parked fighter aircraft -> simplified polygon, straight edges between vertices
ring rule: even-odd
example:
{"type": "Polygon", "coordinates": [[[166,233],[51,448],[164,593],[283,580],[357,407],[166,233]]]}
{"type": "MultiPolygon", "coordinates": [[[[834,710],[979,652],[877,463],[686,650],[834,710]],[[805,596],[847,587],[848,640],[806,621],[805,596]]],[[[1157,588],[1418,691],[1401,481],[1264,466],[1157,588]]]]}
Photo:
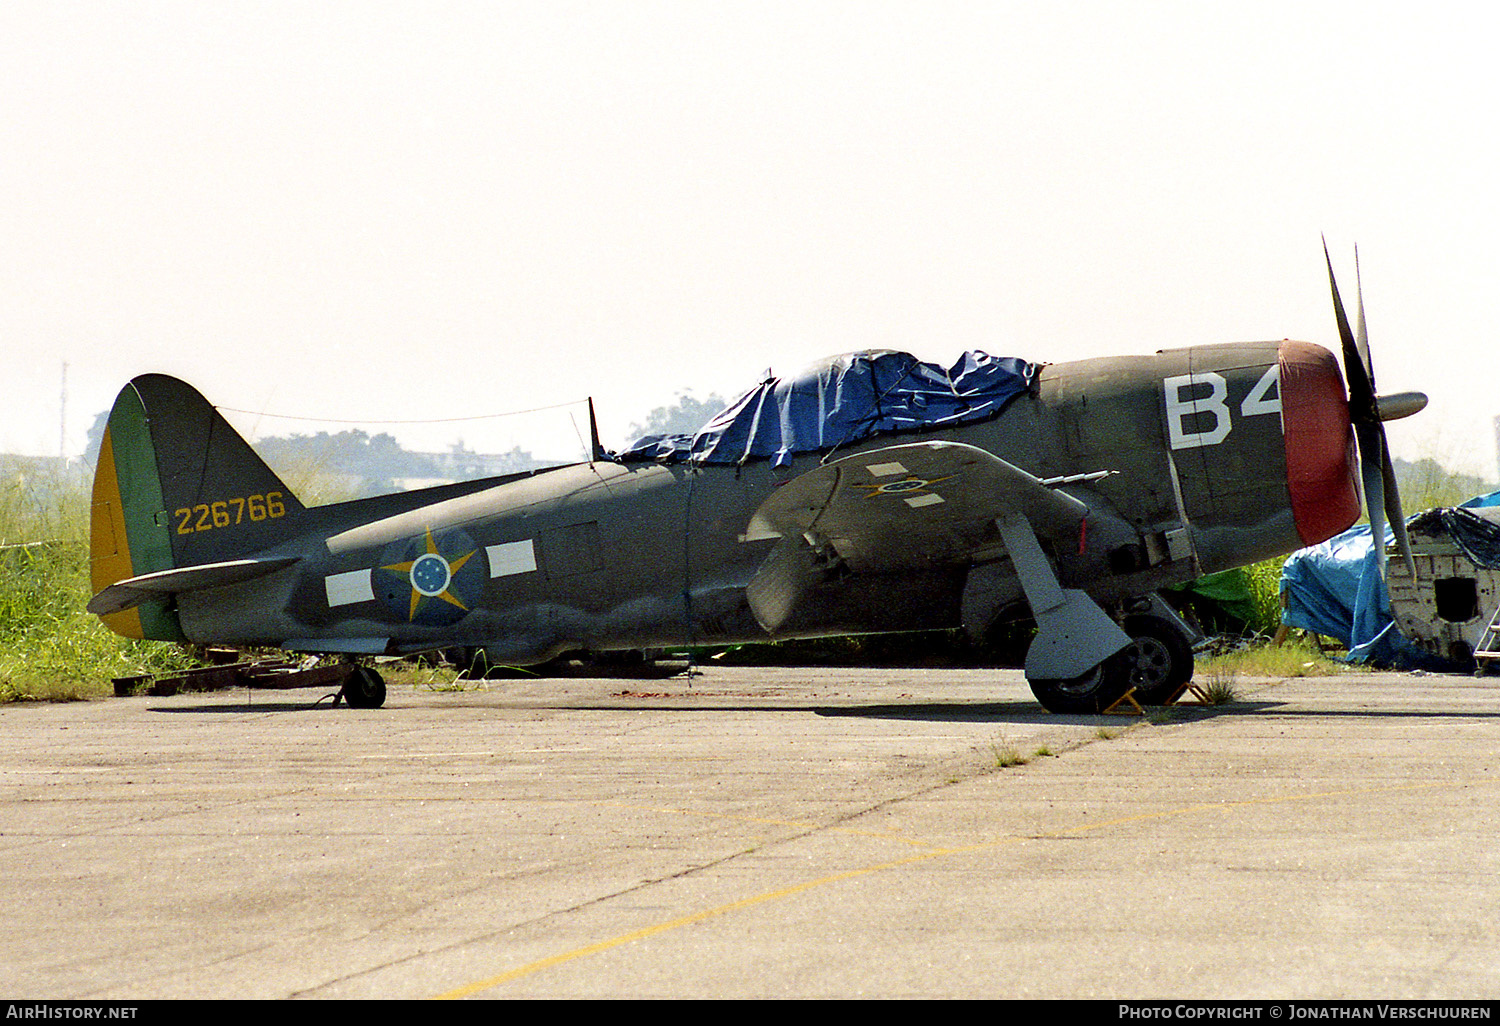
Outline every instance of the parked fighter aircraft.
{"type": "MultiPolygon", "coordinates": [[[[1167,700],[1193,672],[1187,629],[1155,594],[1156,589],[1323,541],[1359,517],[1352,434],[1357,436],[1370,515],[1403,524],[1380,421],[1420,410],[1420,395],[1376,400],[1360,308],[1358,334],[1351,331],[1328,266],[1350,387],[1348,398],[1332,353],[1298,341],[1222,344],[1045,366],[971,352],[948,370],[890,351],[834,357],[793,378],[765,380],[691,437],[645,440],[617,457],[600,449],[579,465],[306,508],[195,389],[167,375],[141,375],[122,389],[109,418],[93,485],[93,611],[125,636],[365,656],[465,647],[483,649],[493,663],[536,664],[570,649],[611,650],[949,627],[980,631],[1007,614],[1029,612],[1039,631],[1026,656],[1026,677],[1043,705],[1056,712],[1096,712],[1134,685],[1144,700],[1167,700]]],[[[351,705],[380,706],[385,684],[364,664],[344,688],[351,705]]]]}

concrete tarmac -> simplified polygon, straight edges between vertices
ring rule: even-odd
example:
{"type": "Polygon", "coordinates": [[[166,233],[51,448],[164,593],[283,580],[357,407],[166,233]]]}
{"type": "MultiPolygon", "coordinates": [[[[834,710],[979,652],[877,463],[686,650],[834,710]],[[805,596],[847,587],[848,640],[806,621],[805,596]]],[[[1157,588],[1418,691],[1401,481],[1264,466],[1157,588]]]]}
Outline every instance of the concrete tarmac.
{"type": "Polygon", "coordinates": [[[1495,680],[1387,673],[1238,683],[1238,704],[1137,718],[1046,715],[1015,671],[711,668],[695,679],[498,681],[460,693],[394,688],[384,710],[331,709],[318,691],[227,693],[0,707],[1,995],[25,999],[551,997],[1474,998],[1500,996],[1500,691],[1495,680]]]}

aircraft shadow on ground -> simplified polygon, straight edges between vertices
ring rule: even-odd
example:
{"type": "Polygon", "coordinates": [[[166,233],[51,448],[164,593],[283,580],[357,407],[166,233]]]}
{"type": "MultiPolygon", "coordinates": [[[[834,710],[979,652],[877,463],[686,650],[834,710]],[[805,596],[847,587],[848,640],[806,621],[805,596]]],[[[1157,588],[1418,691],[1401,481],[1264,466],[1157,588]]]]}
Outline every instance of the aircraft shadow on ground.
{"type": "MultiPolygon", "coordinates": [[[[612,702],[519,702],[515,707],[533,710],[606,712],[647,711],[666,713],[693,713],[716,712],[782,714],[809,714],[832,718],[857,718],[932,722],[1041,721],[1068,723],[1137,719],[1129,716],[1067,716],[1048,713],[1033,701],[876,703],[859,705],[833,705],[817,702],[790,702],[769,697],[763,701],[725,703],[708,694],[699,701],[682,701],[686,696],[641,696],[624,696],[612,702]]],[[[148,707],[151,712],[181,714],[190,713],[221,714],[314,712],[327,710],[344,711],[331,705],[331,694],[307,702],[261,701],[148,707]]],[[[1211,717],[1230,710],[1178,707],[1170,714],[1175,722],[1211,717]]],[[[494,710],[497,703],[467,701],[455,694],[454,701],[441,703],[445,709],[466,708],[494,710]]],[[[396,706],[383,709],[385,715],[399,716],[410,709],[396,706]]]]}
{"type": "MultiPolygon", "coordinates": [[[[909,703],[888,702],[854,705],[831,705],[821,702],[792,702],[768,697],[765,701],[726,703],[706,694],[703,702],[681,702],[682,696],[674,695],[651,701],[651,696],[641,696],[639,701],[630,701],[628,697],[609,703],[592,702],[524,703],[526,709],[572,710],[600,712],[616,711],[774,713],[810,714],[831,718],[854,718],[935,722],[1051,722],[1060,724],[1135,721],[1141,717],[1122,715],[1062,715],[1049,713],[1033,701],[947,702],[916,701],[909,703]]],[[[1227,708],[1177,707],[1169,715],[1174,723],[1217,716],[1232,710],[1227,708]]]]}
{"type": "MultiPolygon", "coordinates": [[[[1127,721],[1139,720],[1140,716],[1124,713],[1107,715],[1070,715],[1049,713],[1034,702],[1026,701],[977,703],[919,703],[915,704],[883,703],[864,706],[819,707],[814,710],[818,715],[833,717],[855,717],[877,719],[910,719],[963,722],[990,720],[1021,720],[1066,723],[1093,722],[1103,719],[1127,721]]],[[[1170,715],[1178,722],[1218,715],[1226,710],[1197,707],[1175,707],[1170,715]]],[[[1146,711],[1147,718],[1159,711],[1158,707],[1146,711]]]]}
{"type": "MultiPolygon", "coordinates": [[[[723,702],[711,693],[698,696],[671,694],[627,694],[607,702],[473,701],[458,693],[440,702],[444,709],[515,707],[531,710],[609,712],[614,711],[652,711],[666,713],[732,712],[737,713],[810,713],[821,717],[944,722],[1026,721],[1065,724],[1112,722],[1128,725],[1143,718],[1160,725],[1189,723],[1226,716],[1250,716],[1267,713],[1299,719],[1369,719],[1405,717],[1429,720],[1500,718],[1500,711],[1339,708],[1292,708],[1286,703],[1265,701],[1232,703],[1218,706],[1183,705],[1146,707],[1144,717],[1127,714],[1085,714],[1069,715],[1048,713],[1033,701],[945,702],[924,701],[834,705],[822,702],[788,701],[769,696],[763,701],[723,702]]],[[[282,700],[148,707],[150,712],[226,714],[343,711],[343,707],[333,707],[331,693],[301,703],[282,700]]],[[[416,708],[397,705],[379,711],[397,717],[416,708]]]]}
{"type": "Polygon", "coordinates": [[[156,713],[234,713],[303,712],[331,709],[333,693],[303,702],[291,702],[283,700],[238,702],[231,704],[207,704],[175,707],[167,706],[149,706],[148,711],[156,713]]]}

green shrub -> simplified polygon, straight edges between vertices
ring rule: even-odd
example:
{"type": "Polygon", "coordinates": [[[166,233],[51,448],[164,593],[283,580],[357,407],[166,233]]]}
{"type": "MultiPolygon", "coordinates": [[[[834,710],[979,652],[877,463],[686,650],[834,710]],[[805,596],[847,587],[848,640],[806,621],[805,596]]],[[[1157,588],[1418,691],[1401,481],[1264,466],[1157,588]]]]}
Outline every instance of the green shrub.
{"type": "Polygon", "coordinates": [[[111,678],[187,667],[193,662],[181,646],[121,638],[84,609],[90,595],[87,533],[88,493],[80,479],[44,479],[12,470],[0,484],[0,596],[0,701],[89,697],[111,693],[111,678]]]}
{"type": "Polygon", "coordinates": [[[1254,607],[1254,618],[1249,625],[1253,634],[1268,636],[1273,635],[1280,624],[1281,614],[1279,583],[1281,573],[1286,557],[1280,556],[1244,567],[1254,607]]]}

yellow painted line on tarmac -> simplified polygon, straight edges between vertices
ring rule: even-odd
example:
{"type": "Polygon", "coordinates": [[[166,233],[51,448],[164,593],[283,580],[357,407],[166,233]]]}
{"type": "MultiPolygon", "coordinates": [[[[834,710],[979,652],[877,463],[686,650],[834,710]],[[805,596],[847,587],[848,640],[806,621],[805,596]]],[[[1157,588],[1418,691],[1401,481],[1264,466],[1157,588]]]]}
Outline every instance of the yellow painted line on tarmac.
{"type": "Polygon", "coordinates": [[[1200,803],[1173,809],[1133,814],[1032,835],[1019,835],[963,846],[934,849],[898,859],[834,874],[716,906],[517,967],[510,971],[435,995],[436,1000],[462,999],[537,972],[712,918],[857,877],[948,856],[993,850],[1034,840],[1058,838],[1093,832],[1112,827],[1205,812],[1221,812],[1250,806],[1280,804],[1457,786],[1462,782],[1441,781],[1416,784],[1354,788],[1305,794],[1200,803]]]}
{"type": "MultiPolygon", "coordinates": [[[[438,1000],[463,998],[542,970],[731,912],[800,893],[817,887],[954,852],[962,849],[938,849],[902,859],[831,875],[708,909],[521,966],[508,972],[436,995],[438,1000]]],[[[1016,843],[1026,838],[1015,838],[1016,843]]]]}

